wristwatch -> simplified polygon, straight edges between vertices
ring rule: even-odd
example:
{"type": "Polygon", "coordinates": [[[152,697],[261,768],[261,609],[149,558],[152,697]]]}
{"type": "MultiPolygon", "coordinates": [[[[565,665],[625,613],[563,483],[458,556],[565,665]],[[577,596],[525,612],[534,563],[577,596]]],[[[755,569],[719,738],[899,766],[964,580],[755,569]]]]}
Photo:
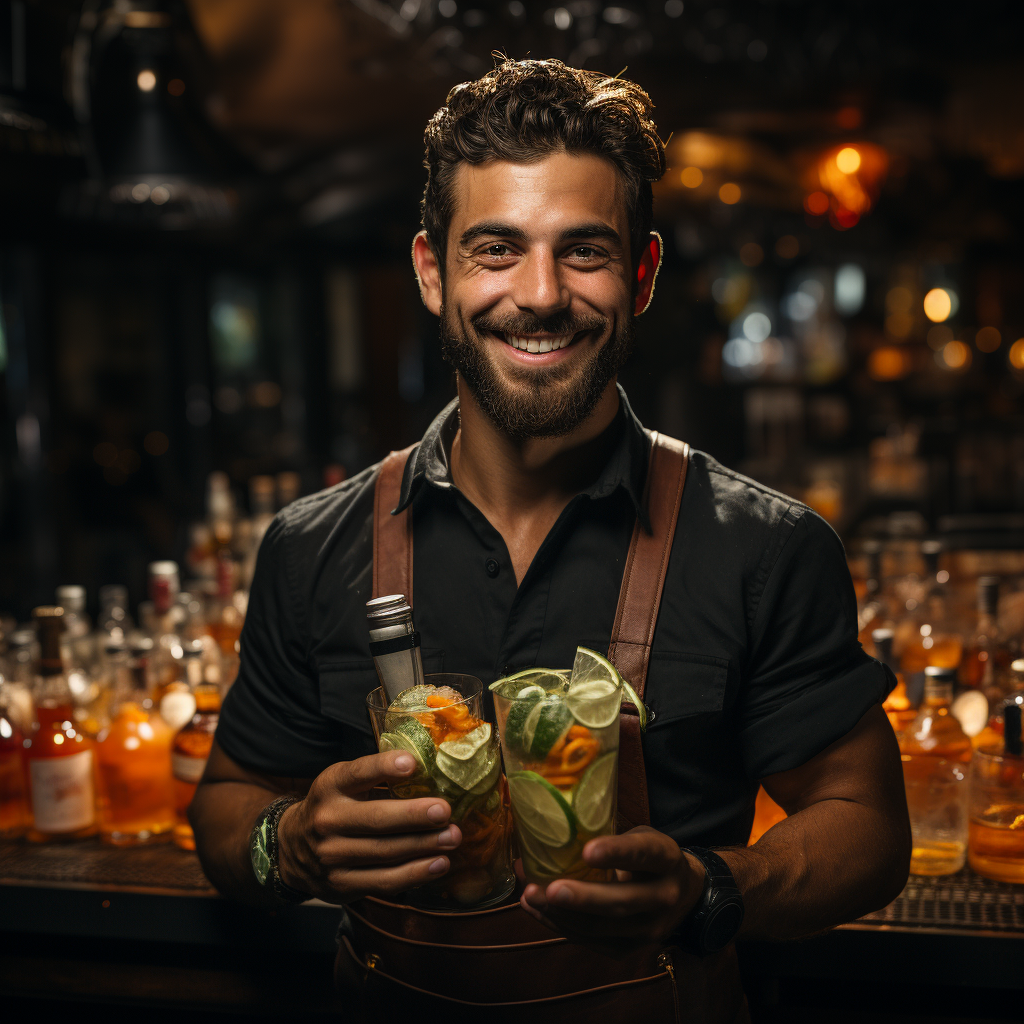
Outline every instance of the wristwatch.
{"type": "Polygon", "coordinates": [[[711,850],[699,847],[682,848],[702,862],[706,872],[703,891],[695,907],[673,935],[674,941],[686,951],[698,956],[705,956],[719,951],[729,944],[737,935],[744,917],[743,899],[727,864],[720,856],[711,850]]]}
{"type": "Polygon", "coordinates": [[[250,857],[254,873],[261,886],[268,888],[279,898],[290,903],[301,903],[311,898],[308,894],[303,893],[288,886],[281,880],[278,867],[278,842],[277,827],[282,814],[289,806],[301,800],[295,796],[284,796],[275,800],[265,808],[257,820],[250,835],[250,857]]]}

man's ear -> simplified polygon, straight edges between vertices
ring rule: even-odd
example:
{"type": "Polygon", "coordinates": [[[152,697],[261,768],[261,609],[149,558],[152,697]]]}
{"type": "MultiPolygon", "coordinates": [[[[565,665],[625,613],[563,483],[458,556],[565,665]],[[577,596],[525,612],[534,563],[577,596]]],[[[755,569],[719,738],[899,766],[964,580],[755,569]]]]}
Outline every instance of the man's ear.
{"type": "Polygon", "coordinates": [[[442,301],[441,274],[437,259],[428,241],[426,231],[419,231],[413,239],[412,258],[422,300],[425,306],[434,314],[440,316],[442,301]]]}
{"type": "Polygon", "coordinates": [[[634,310],[634,315],[639,316],[648,308],[653,297],[656,279],[661,266],[663,249],[662,237],[656,231],[652,231],[647,245],[644,249],[637,270],[637,287],[634,310]]]}

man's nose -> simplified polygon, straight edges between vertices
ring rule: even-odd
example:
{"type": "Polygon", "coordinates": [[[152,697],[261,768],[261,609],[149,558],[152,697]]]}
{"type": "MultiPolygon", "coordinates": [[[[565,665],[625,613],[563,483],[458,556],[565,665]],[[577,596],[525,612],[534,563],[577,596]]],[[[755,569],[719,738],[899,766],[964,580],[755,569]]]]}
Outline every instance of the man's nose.
{"type": "Polygon", "coordinates": [[[520,264],[516,275],[512,298],[520,309],[529,310],[539,317],[547,316],[570,305],[571,297],[561,275],[559,266],[554,254],[534,252],[520,264]]]}

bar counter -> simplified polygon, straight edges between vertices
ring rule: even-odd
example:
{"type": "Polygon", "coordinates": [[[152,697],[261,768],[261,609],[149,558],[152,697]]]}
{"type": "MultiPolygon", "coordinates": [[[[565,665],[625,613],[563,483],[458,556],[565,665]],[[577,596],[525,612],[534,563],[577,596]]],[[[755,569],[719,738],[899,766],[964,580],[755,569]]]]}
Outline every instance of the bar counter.
{"type": "MultiPolygon", "coordinates": [[[[144,1007],[149,1020],[173,1019],[181,1011],[201,1011],[208,1020],[279,1017],[283,1012],[304,1019],[344,1019],[345,1008],[330,986],[339,909],[317,902],[265,912],[221,899],[204,876],[195,855],[168,845],[119,850],[95,840],[66,845],[37,846],[19,841],[0,842],[0,990],[5,1006],[40,1008],[40,1000],[71,1000],[109,1008],[144,1007]]],[[[826,1009],[830,1020],[901,1020],[899,1004],[925,1012],[929,996],[951,1013],[960,1002],[971,1008],[971,1014],[926,1019],[997,1021],[1017,1019],[1024,987],[1024,887],[986,881],[966,869],[955,876],[931,879],[913,876],[903,894],[888,908],[826,934],[793,943],[747,942],[740,947],[744,978],[757,1021],[820,1019],[826,1009]]]]}

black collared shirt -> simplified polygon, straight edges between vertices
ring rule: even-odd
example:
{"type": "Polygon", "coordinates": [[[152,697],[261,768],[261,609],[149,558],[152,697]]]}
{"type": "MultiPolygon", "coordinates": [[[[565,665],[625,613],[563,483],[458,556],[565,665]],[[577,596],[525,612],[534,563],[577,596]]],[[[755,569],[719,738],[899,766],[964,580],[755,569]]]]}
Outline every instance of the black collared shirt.
{"type": "MultiPolygon", "coordinates": [[[[645,696],[656,717],[643,740],[653,825],[683,844],[724,845],[746,842],[759,778],[801,765],[847,732],[891,688],[887,673],[858,644],[854,593],[841,542],[829,526],[805,505],[725,468],[697,450],[691,458],[654,640],[645,696]]],[[[466,672],[488,682],[528,666],[569,667],[579,644],[603,651],[608,647],[628,547],[643,491],[650,442],[620,390],[621,408],[611,427],[611,455],[596,482],[571,500],[544,541],[519,587],[501,535],[452,483],[447,457],[457,426],[457,403],[450,404],[431,425],[406,467],[400,507],[412,506],[415,622],[422,638],[425,671],[466,672]]],[[[216,738],[227,754],[244,766],[275,775],[312,778],[333,763],[375,751],[364,699],[378,684],[369,650],[364,604],[371,597],[372,521],[376,466],[345,482],[292,504],[277,516],[260,549],[241,645],[241,671],[223,706],[216,738]]]]}

